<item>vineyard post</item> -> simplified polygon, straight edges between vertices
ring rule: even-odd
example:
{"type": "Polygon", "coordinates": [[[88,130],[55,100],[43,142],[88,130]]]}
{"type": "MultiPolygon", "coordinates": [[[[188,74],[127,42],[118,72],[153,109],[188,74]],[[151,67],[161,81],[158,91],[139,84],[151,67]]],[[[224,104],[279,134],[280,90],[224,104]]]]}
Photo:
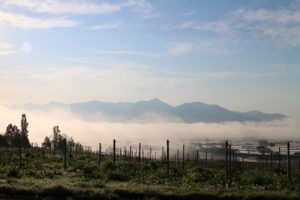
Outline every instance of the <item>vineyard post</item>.
{"type": "Polygon", "coordinates": [[[141,161],[141,143],[139,143],[139,148],[138,157],[138,161],[140,167],[141,161]]]}
{"type": "Polygon", "coordinates": [[[22,135],[20,135],[20,139],[19,150],[19,167],[21,170],[22,164],[22,135]]]}
{"type": "Polygon", "coordinates": [[[205,156],[206,168],[208,165],[208,153],[206,149],[205,156]]]}
{"type": "Polygon", "coordinates": [[[127,153],[126,146],[124,146],[124,156],[126,159],[127,153]]]}
{"type": "Polygon", "coordinates": [[[164,147],[162,145],[162,150],[161,157],[163,163],[164,161],[164,147]]]}
{"type": "Polygon", "coordinates": [[[236,157],[235,153],[235,149],[233,149],[232,152],[232,166],[234,169],[235,165],[235,161],[236,157]]]}
{"type": "Polygon", "coordinates": [[[177,148],[177,163],[179,163],[179,150],[177,148]]]}
{"type": "Polygon", "coordinates": [[[169,175],[169,140],[167,140],[167,172],[169,175]]]}
{"type": "Polygon", "coordinates": [[[67,142],[65,137],[63,141],[64,147],[64,170],[66,170],[67,166],[67,142]]]}
{"type": "Polygon", "coordinates": [[[113,143],[113,165],[115,168],[116,154],[116,141],[114,138],[113,143]]]}
{"type": "Polygon", "coordinates": [[[271,152],[270,156],[271,168],[273,167],[273,153],[271,152]]]}
{"type": "Polygon", "coordinates": [[[150,146],[150,161],[152,158],[152,148],[150,146]]]}
{"type": "Polygon", "coordinates": [[[281,149],[279,146],[278,157],[278,168],[282,167],[281,166],[281,149]]]}
{"type": "Polygon", "coordinates": [[[130,144],[129,154],[129,158],[131,161],[132,153],[132,148],[130,144]]]}
{"type": "Polygon", "coordinates": [[[235,151],[234,149],[231,149],[232,153],[231,164],[232,162],[231,166],[234,167],[235,151]]]}
{"type": "Polygon", "coordinates": [[[183,147],[182,160],[182,166],[184,169],[185,165],[185,146],[183,143],[183,147]]]}
{"type": "Polygon", "coordinates": [[[232,146],[230,145],[228,145],[229,149],[229,168],[231,168],[232,158],[232,146]]]}
{"type": "Polygon", "coordinates": [[[101,147],[101,143],[99,143],[99,147],[98,158],[98,166],[100,167],[101,158],[101,154],[102,148],[101,147]]]}
{"type": "Polygon", "coordinates": [[[196,163],[198,167],[199,164],[199,150],[197,148],[196,155],[196,163]]]}
{"type": "Polygon", "coordinates": [[[291,171],[290,156],[290,144],[288,141],[287,146],[287,171],[288,175],[287,173],[288,177],[288,181],[290,182],[291,176],[291,171]]]}
{"type": "Polygon", "coordinates": [[[228,171],[228,142],[226,139],[225,144],[225,175],[227,181],[228,171]]]}

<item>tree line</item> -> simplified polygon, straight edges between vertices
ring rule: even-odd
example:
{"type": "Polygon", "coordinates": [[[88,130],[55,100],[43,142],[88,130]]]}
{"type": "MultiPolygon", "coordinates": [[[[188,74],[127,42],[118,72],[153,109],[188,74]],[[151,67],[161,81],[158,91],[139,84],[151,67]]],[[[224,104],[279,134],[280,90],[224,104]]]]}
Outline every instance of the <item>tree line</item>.
{"type": "MultiPolygon", "coordinates": [[[[32,147],[32,146],[28,137],[28,127],[29,123],[27,121],[26,114],[22,114],[21,121],[21,129],[19,129],[17,125],[11,124],[11,123],[7,126],[4,134],[0,134],[0,147],[17,147],[28,148],[32,147]]],[[[53,127],[53,134],[50,136],[46,136],[42,144],[42,147],[51,150],[56,151],[63,150],[64,148],[64,139],[66,139],[67,143],[67,148],[71,150],[75,150],[79,151],[83,150],[83,146],[79,143],[76,143],[72,137],[69,138],[66,134],[62,134],[59,128],[57,125],[53,127]]]]}

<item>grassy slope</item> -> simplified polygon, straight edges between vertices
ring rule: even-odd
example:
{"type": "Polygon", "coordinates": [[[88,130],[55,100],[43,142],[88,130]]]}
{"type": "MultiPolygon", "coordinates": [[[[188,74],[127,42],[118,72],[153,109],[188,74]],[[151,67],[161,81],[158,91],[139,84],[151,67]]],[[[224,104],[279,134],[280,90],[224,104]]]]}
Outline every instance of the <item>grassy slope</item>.
{"type": "Polygon", "coordinates": [[[67,179],[63,178],[59,179],[39,179],[24,178],[20,179],[0,179],[0,194],[2,198],[23,198],[32,199],[51,198],[55,199],[59,198],[80,199],[82,198],[87,199],[161,199],[239,199],[300,199],[299,194],[286,191],[265,191],[258,188],[247,189],[231,188],[216,188],[211,186],[195,187],[170,186],[166,185],[151,185],[139,184],[131,182],[111,182],[103,183],[97,180],[93,181],[81,179],[67,179]]]}

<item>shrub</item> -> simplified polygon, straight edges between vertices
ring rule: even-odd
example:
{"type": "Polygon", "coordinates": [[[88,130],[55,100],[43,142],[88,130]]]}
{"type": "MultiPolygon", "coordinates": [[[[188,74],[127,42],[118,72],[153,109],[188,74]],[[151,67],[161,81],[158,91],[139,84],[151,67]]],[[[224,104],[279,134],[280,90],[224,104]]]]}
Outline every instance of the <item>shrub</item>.
{"type": "Polygon", "coordinates": [[[108,178],[109,180],[120,181],[127,181],[128,179],[128,177],[125,173],[118,170],[114,171],[112,171],[108,173],[108,178]]]}
{"type": "Polygon", "coordinates": [[[84,176],[88,178],[96,178],[98,177],[97,174],[98,169],[97,166],[93,165],[86,165],[85,167],[84,165],[83,172],[82,170],[84,176]]]}
{"type": "Polygon", "coordinates": [[[22,177],[21,176],[21,175],[20,171],[16,168],[13,168],[9,169],[9,170],[7,174],[7,177],[18,178],[22,177]]]}

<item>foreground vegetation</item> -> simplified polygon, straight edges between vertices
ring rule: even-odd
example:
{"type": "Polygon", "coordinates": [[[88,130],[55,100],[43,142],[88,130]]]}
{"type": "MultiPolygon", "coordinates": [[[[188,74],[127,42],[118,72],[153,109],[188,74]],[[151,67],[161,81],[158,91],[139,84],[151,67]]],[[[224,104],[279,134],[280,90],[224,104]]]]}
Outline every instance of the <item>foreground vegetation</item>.
{"type": "Polygon", "coordinates": [[[143,160],[139,166],[137,159],[132,158],[130,161],[128,157],[117,158],[116,166],[114,166],[110,155],[103,155],[99,164],[97,153],[82,153],[75,155],[68,155],[67,169],[64,171],[63,156],[56,152],[56,155],[52,152],[42,152],[40,148],[35,148],[22,154],[21,170],[19,167],[19,159],[17,151],[3,149],[0,154],[0,198],[62,198],[77,199],[81,198],[90,199],[108,198],[113,199],[124,199],[128,198],[143,199],[191,199],[189,198],[213,199],[300,199],[300,170],[294,166],[290,182],[288,182],[284,167],[280,168],[268,165],[260,166],[255,166],[237,162],[230,170],[226,180],[223,161],[213,163],[210,161],[207,166],[203,164],[196,165],[191,161],[186,163],[185,168],[179,163],[171,162],[169,174],[167,173],[166,164],[158,160],[143,160]]]}

